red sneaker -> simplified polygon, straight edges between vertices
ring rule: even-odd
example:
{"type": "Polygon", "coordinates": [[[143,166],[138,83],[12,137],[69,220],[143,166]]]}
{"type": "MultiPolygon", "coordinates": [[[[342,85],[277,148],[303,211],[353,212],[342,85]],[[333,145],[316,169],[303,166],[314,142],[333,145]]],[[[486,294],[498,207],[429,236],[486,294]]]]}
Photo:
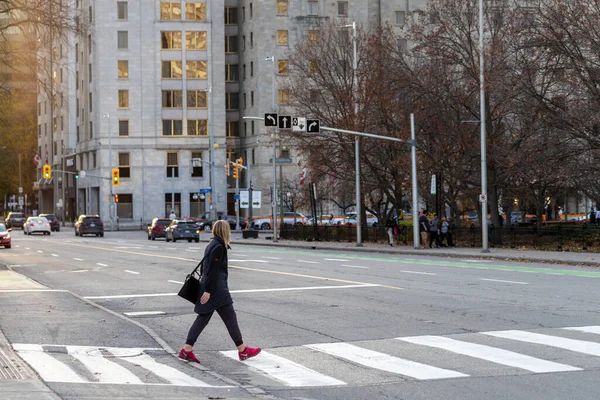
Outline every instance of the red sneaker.
{"type": "Polygon", "coordinates": [[[193,351],[186,351],[183,349],[181,349],[178,355],[179,358],[186,361],[191,361],[193,362],[200,363],[200,360],[194,355],[193,351]]]}
{"type": "Polygon", "coordinates": [[[240,361],[243,361],[248,359],[257,355],[261,352],[261,348],[252,348],[248,346],[247,345],[243,352],[238,353],[240,361]]]}

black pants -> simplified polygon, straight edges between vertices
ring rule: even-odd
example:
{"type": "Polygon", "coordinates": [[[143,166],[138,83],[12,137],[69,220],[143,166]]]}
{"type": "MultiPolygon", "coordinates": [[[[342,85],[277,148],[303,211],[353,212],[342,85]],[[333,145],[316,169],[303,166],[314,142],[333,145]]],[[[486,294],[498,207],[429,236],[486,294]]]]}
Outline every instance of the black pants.
{"type": "Polygon", "coordinates": [[[438,233],[437,231],[430,231],[429,234],[429,247],[431,248],[434,241],[436,244],[436,246],[439,246],[439,242],[438,233]]]}
{"type": "MultiPolygon", "coordinates": [[[[226,326],[230,335],[236,346],[239,346],[243,344],[242,336],[239,327],[236,314],[232,304],[221,307],[216,310],[226,326]]],[[[189,331],[186,341],[187,345],[193,346],[201,333],[208,324],[213,314],[213,312],[206,314],[198,314],[189,331]]]]}

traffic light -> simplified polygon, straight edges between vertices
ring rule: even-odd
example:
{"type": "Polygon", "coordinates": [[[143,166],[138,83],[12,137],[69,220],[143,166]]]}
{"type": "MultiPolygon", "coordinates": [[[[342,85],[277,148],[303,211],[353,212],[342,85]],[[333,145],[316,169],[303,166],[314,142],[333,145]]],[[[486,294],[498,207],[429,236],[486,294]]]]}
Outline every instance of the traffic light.
{"type": "Polygon", "coordinates": [[[115,203],[118,203],[118,201],[119,203],[118,194],[114,194],[115,203]]]}
{"type": "Polygon", "coordinates": [[[75,179],[79,179],[79,171],[76,171],[74,177],[75,175],[75,179]]]}
{"type": "Polygon", "coordinates": [[[243,158],[241,157],[237,159],[237,164],[241,165],[239,166],[243,165],[243,158]]]}
{"type": "Polygon", "coordinates": [[[212,193],[209,193],[205,196],[207,196],[208,203],[212,203],[212,193]]]}
{"type": "Polygon", "coordinates": [[[51,167],[49,164],[45,164],[44,166],[43,164],[43,178],[46,179],[50,179],[51,177],[52,172],[51,171],[51,167]]]}
{"type": "Polygon", "coordinates": [[[239,177],[239,165],[237,163],[233,163],[234,170],[233,171],[233,178],[237,180],[239,177]]]}
{"type": "Polygon", "coordinates": [[[224,165],[225,173],[226,171],[226,176],[230,176],[229,164],[225,164],[227,165],[224,165]]]}
{"type": "Polygon", "coordinates": [[[111,179],[113,187],[114,186],[119,186],[120,184],[120,177],[119,170],[118,168],[114,168],[113,170],[112,168],[112,179],[111,179]]]}

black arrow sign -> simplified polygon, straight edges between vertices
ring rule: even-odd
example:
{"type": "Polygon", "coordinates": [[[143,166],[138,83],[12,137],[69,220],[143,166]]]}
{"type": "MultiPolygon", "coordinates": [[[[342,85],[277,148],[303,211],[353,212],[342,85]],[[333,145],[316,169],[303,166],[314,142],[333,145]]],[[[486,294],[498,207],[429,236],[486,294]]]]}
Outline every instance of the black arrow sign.
{"type": "Polygon", "coordinates": [[[279,116],[278,119],[278,125],[279,129],[290,129],[291,127],[291,116],[287,116],[285,115],[283,116],[279,116]]]}
{"type": "Polygon", "coordinates": [[[264,116],[264,123],[265,127],[273,127],[277,126],[278,118],[278,117],[277,113],[265,113],[264,116]]]}
{"type": "Polygon", "coordinates": [[[307,132],[310,133],[319,133],[320,131],[320,120],[316,119],[314,120],[307,120],[307,132]]]}

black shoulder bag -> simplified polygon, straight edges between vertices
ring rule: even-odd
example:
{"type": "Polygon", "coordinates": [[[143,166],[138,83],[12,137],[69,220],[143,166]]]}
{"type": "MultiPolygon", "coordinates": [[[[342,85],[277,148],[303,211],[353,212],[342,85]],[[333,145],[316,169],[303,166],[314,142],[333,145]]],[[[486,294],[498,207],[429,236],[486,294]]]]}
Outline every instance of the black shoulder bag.
{"type": "Polygon", "coordinates": [[[182,287],[177,295],[185,299],[194,304],[196,304],[197,301],[201,292],[204,292],[200,280],[201,279],[202,267],[206,257],[204,257],[200,262],[194,269],[186,278],[184,283],[182,287]],[[200,267],[200,273],[197,272],[200,267]]]}

